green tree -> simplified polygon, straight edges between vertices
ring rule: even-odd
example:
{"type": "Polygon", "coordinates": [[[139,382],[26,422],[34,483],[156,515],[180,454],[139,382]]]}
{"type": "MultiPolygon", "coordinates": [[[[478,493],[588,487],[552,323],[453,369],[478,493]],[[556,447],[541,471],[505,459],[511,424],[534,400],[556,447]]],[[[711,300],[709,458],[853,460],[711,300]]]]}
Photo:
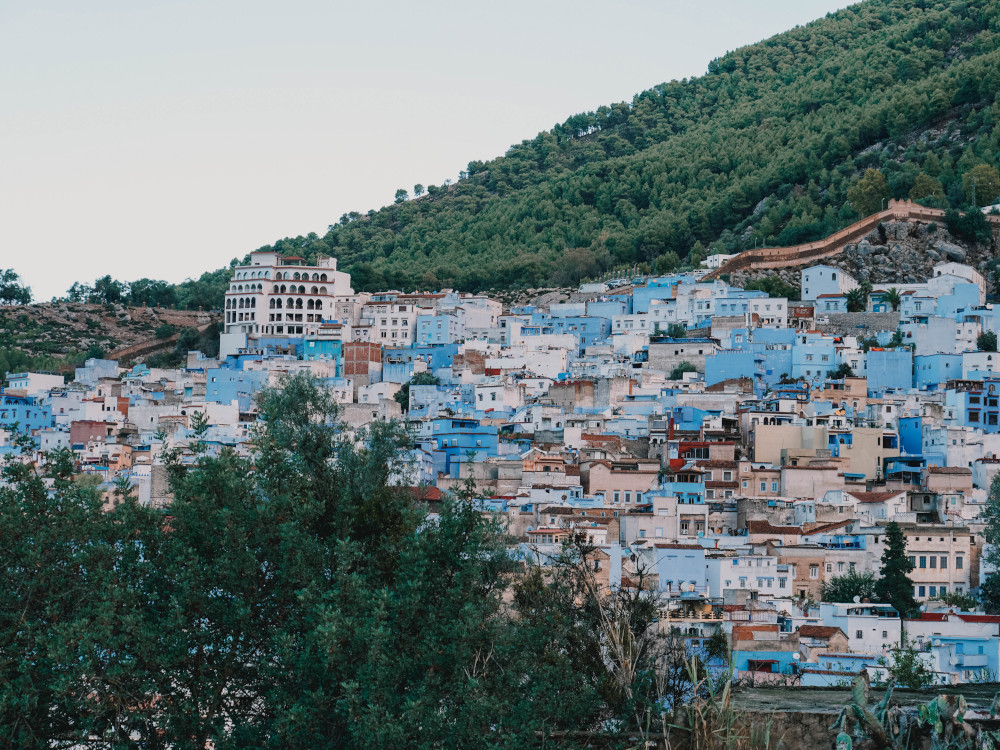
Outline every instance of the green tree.
{"type": "Polygon", "coordinates": [[[881,658],[880,662],[887,668],[890,684],[910,689],[919,689],[934,683],[935,672],[928,664],[926,658],[926,652],[917,651],[907,640],[904,633],[902,642],[899,647],[892,649],[889,659],[881,658]]]}
{"type": "Polygon", "coordinates": [[[691,362],[684,361],[672,369],[667,379],[674,380],[682,380],[684,373],[693,372],[697,372],[697,367],[691,362]]]}
{"type": "Polygon", "coordinates": [[[992,352],[997,352],[997,335],[995,331],[983,331],[977,338],[977,348],[979,351],[992,352]]]}
{"type": "Polygon", "coordinates": [[[897,311],[902,301],[902,296],[897,288],[892,287],[886,291],[884,298],[891,306],[893,311],[897,311]]]}
{"type": "Polygon", "coordinates": [[[849,312],[863,312],[867,307],[867,295],[862,288],[856,288],[849,290],[846,296],[847,308],[849,312]]]}
{"type": "Polygon", "coordinates": [[[856,377],[855,373],[847,363],[842,363],[835,369],[827,371],[827,378],[837,380],[847,378],[851,378],[856,377]]]}
{"type": "Polygon", "coordinates": [[[115,304],[123,302],[128,292],[128,285],[114,279],[109,274],[96,280],[93,289],[91,300],[98,303],[111,304],[115,304]]]}
{"type": "Polygon", "coordinates": [[[988,164],[979,164],[962,175],[962,189],[968,203],[975,208],[994,203],[1000,195],[1000,171],[988,164]]]}
{"type": "Polygon", "coordinates": [[[32,294],[30,288],[22,284],[19,275],[12,269],[0,269],[0,305],[9,305],[13,304],[22,305],[30,304],[32,300],[32,294]]]}
{"type": "Polygon", "coordinates": [[[923,202],[942,203],[945,199],[945,192],[940,180],[925,173],[920,173],[915,178],[913,187],[909,190],[909,199],[918,202],[923,202]]]}
{"type": "Polygon", "coordinates": [[[174,335],[177,331],[174,325],[167,323],[163,323],[154,329],[154,335],[156,338],[163,339],[169,338],[174,335]]]}
{"type": "Polygon", "coordinates": [[[870,572],[859,572],[851,569],[845,575],[833,577],[823,583],[822,588],[822,600],[830,602],[853,602],[857,596],[861,600],[876,601],[876,576],[870,572]]]}
{"type": "Polygon", "coordinates": [[[673,251],[668,251],[657,257],[654,263],[655,271],[659,274],[667,274],[672,273],[680,267],[681,261],[677,253],[673,251]]]}
{"type": "Polygon", "coordinates": [[[882,210],[885,200],[891,197],[887,181],[883,173],[877,169],[869,168],[864,173],[851,187],[847,193],[847,198],[855,212],[861,216],[867,216],[882,210]]]}
{"type": "Polygon", "coordinates": [[[405,189],[401,188],[396,191],[394,198],[394,204],[401,204],[405,202],[409,199],[409,194],[405,189]]]}
{"type": "Polygon", "coordinates": [[[419,197],[423,195],[425,191],[424,186],[418,183],[414,185],[413,193],[415,197],[419,197]]]}
{"type": "Polygon", "coordinates": [[[687,337],[687,329],[685,325],[680,323],[670,323],[667,328],[666,335],[671,338],[679,339],[683,339],[687,337]]]}
{"type": "Polygon", "coordinates": [[[880,577],[876,583],[875,592],[879,601],[891,604],[903,618],[911,616],[917,611],[917,605],[913,595],[913,583],[907,574],[913,570],[913,565],[906,554],[905,538],[899,524],[893,521],[887,524],[885,534],[885,548],[882,555],[880,577]]]}
{"type": "Polygon", "coordinates": [[[394,399],[400,404],[404,412],[409,411],[409,400],[410,386],[415,385],[432,385],[436,386],[442,384],[439,378],[431,372],[426,371],[414,374],[394,395],[394,399]]]}
{"type": "MultiPolygon", "coordinates": [[[[984,508],[981,515],[985,523],[983,534],[985,541],[983,556],[983,563],[995,570],[1000,570],[1000,475],[996,475],[991,483],[984,508]]],[[[1000,575],[993,573],[981,583],[980,594],[987,611],[993,613],[1000,612],[1000,575]]]]}

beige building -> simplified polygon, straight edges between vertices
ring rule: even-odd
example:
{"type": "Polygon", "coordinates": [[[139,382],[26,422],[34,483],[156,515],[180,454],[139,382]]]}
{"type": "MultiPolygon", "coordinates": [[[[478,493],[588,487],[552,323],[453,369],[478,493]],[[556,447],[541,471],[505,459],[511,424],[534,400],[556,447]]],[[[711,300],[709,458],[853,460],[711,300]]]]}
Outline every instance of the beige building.
{"type": "Polygon", "coordinates": [[[585,491],[592,496],[603,496],[605,506],[630,507],[644,502],[644,495],[657,486],[660,467],[659,461],[643,459],[633,459],[617,461],[595,461],[582,469],[585,491]]]}

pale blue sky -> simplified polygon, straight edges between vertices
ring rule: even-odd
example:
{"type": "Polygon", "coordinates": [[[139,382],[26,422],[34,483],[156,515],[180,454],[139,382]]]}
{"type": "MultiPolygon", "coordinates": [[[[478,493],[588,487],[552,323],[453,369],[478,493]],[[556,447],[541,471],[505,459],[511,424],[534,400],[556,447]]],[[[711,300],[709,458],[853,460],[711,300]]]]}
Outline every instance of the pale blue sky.
{"type": "Polygon", "coordinates": [[[348,210],[366,211],[391,202],[395,189],[451,179],[472,159],[488,159],[577,112],[620,100],[662,81],[703,74],[710,59],[848,5],[836,0],[553,2],[539,0],[346,3],[287,0],[280,3],[249,0],[65,1],[4,0],[0,5],[0,267],[14,267],[43,300],[107,272],[125,281],[145,276],[180,282],[281,237],[322,231],[348,210]]]}

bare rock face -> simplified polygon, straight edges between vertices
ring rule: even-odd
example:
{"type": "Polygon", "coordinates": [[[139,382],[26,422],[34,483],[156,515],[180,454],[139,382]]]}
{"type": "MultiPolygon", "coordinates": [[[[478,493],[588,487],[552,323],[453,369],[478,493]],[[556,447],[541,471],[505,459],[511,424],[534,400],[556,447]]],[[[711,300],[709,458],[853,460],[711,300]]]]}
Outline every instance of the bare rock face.
{"type": "Polygon", "coordinates": [[[839,255],[821,259],[809,264],[792,268],[732,272],[729,282],[741,286],[756,279],[777,275],[786,283],[799,287],[801,271],[811,265],[827,265],[842,269],[860,281],[874,284],[922,282],[932,275],[934,265],[943,262],[966,263],[987,273],[986,264],[996,250],[988,245],[973,245],[954,238],[943,225],[899,221],[885,223],[855,244],[847,244],[839,255]]]}
{"type": "Polygon", "coordinates": [[[937,251],[945,256],[950,260],[960,263],[965,263],[967,256],[965,249],[949,242],[939,241],[934,247],[937,251]]]}

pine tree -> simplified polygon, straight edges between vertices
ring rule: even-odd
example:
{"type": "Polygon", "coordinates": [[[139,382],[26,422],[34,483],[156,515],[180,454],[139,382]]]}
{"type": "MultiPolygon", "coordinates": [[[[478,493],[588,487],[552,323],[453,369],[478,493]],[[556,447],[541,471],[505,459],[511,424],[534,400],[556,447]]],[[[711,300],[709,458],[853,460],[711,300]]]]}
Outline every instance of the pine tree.
{"type": "Polygon", "coordinates": [[[913,583],[907,574],[913,570],[913,565],[906,554],[906,544],[904,535],[898,524],[893,521],[886,526],[885,547],[881,560],[881,576],[876,583],[875,592],[881,602],[891,604],[897,611],[901,618],[905,618],[917,611],[917,604],[913,596],[913,583]]]}

